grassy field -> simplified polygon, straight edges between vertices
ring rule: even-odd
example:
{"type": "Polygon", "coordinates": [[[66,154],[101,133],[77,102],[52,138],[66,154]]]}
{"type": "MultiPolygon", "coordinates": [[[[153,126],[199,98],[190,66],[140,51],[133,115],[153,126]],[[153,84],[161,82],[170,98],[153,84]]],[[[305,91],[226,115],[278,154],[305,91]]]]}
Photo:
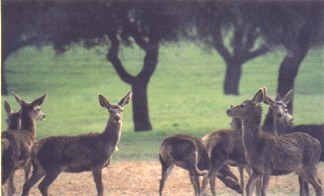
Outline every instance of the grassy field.
{"type": "MultiPolygon", "coordinates": [[[[269,94],[275,96],[278,67],[284,55],[284,51],[277,51],[251,61],[244,65],[243,74],[240,86],[241,96],[223,96],[222,89],[225,68],[223,60],[213,51],[207,52],[191,44],[184,43],[176,46],[170,45],[161,47],[157,69],[150,82],[148,91],[150,115],[154,131],[142,133],[134,133],[131,112],[131,106],[127,106],[124,113],[123,134],[119,147],[119,151],[114,155],[114,160],[156,160],[160,144],[164,137],[176,133],[183,132],[201,136],[210,131],[229,127],[229,119],[224,112],[232,104],[237,104],[246,99],[250,99],[260,87],[267,86],[269,94]]],[[[37,124],[38,138],[42,138],[53,135],[73,135],[90,132],[100,132],[104,129],[108,114],[98,103],[98,93],[102,94],[112,102],[116,102],[126,94],[130,86],[122,82],[111,65],[105,58],[107,48],[99,48],[88,50],[76,47],[68,51],[63,56],[56,56],[51,48],[47,47],[39,50],[32,48],[25,48],[10,57],[6,62],[6,76],[9,86],[9,91],[13,91],[26,100],[30,101],[46,92],[49,94],[42,107],[47,116],[46,120],[37,124]]],[[[296,83],[294,109],[295,124],[310,123],[323,123],[324,113],[324,54],[322,49],[313,49],[309,54],[300,68],[296,83]]],[[[120,56],[128,70],[135,75],[142,65],[143,52],[135,48],[131,49],[123,48],[120,56]]],[[[18,105],[14,100],[12,95],[2,97],[1,105],[7,99],[14,109],[18,110],[18,105]]],[[[6,127],[4,110],[2,107],[2,128],[6,127]]]]}

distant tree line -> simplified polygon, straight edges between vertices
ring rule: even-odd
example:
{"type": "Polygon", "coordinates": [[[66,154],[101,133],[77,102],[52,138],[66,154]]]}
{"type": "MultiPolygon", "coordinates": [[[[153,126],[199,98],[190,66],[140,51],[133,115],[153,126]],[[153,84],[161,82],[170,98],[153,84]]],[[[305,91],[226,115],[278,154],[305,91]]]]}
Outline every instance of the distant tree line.
{"type": "MultiPolygon", "coordinates": [[[[238,95],[242,67],[244,63],[265,54],[277,46],[283,46],[289,51],[281,63],[278,78],[277,92],[283,95],[294,87],[294,83],[300,65],[309,50],[318,40],[322,41],[322,36],[319,36],[319,32],[323,32],[323,26],[320,19],[323,15],[324,2],[302,2],[286,3],[269,1],[261,2],[254,2],[228,3],[224,1],[170,1],[166,2],[160,1],[90,1],[75,1],[7,0],[2,0],[2,70],[1,74],[2,90],[2,95],[8,94],[5,76],[5,61],[9,55],[28,45],[40,47],[44,45],[52,45],[56,52],[63,53],[73,45],[78,45],[88,48],[100,45],[109,46],[105,57],[112,65],[122,80],[131,86],[133,93],[133,115],[135,131],[144,131],[153,130],[149,116],[147,89],[150,80],[157,66],[160,45],[167,42],[177,42],[183,39],[200,43],[205,47],[214,48],[224,60],[226,67],[224,86],[224,94],[238,95]],[[128,47],[135,44],[144,51],[143,64],[142,68],[137,75],[132,75],[124,68],[124,64],[119,57],[121,45],[128,47]]],[[[270,114],[267,118],[270,127],[270,114]]],[[[292,111],[291,103],[288,108],[292,111]]]]}

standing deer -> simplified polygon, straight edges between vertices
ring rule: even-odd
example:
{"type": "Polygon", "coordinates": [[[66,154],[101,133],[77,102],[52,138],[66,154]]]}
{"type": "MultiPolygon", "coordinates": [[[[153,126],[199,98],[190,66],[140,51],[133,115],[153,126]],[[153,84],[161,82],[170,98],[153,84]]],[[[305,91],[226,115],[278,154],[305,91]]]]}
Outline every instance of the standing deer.
{"type": "MultiPolygon", "coordinates": [[[[21,111],[13,112],[10,105],[6,100],[4,103],[4,107],[7,114],[6,122],[7,124],[7,130],[20,130],[21,128],[21,111]]],[[[10,178],[9,176],[8,187],[8,195],[12,195],[14,194],[16,190],[14,184],[14,173],[10,178]]],[[[25,182],[28,179],[31,168],[31,164],[29,163],[22,169],[24,169],[25,177],[25,182]]]]}
{"type": "Polygon", "coordinates": [[[240,175],[240,185],[243,190],[244,186],[244,178],[243,171],[245,167],[249,171],[247,163],[245,160],[243,143],[242,142],[242,131],[241,120],[237,118],[232,118],[231,125],[232,129],[224,130],[219,130],[209,133],[202,138],[202,142],[206,150],[211,163],[210,164],[209,173],[204,178],[202,188],[202,192],[204,192],[206,188],[209,179],[211,187],[212,194],[216,196],[215,189],[215,177],[218,173],[219,169],[228,164],[232,166],[238,167],[240,175]]]}
{"type": "MultiPolygon", "coordinates": [[[[159,195],[162,195],[163,190],[165,182],[168,176],[175,165],[188,171],[190,180],[194,188],[195,194],[196,196],[200,195],[200,186],[199,177],[207,174],[208,173],[201,170],[209,170],[209,159],[207,153],[204,148],[202,144],[201,139],[190,135],[182,134],[175,134],[177,135],[170,136],[164,139],[161,146],[159,155],[160,161],[162,168],[162,177],[160,183],[159,195]]],[[[219,173],[217,176],[225,185],[238,192],[243,193],[238,183],[235,175],[231,172],[229,167],[226,165],[220,169],[219,173]]]]}
{"type": "MultiPolygon", "coordinates": [[[[293,122],[293,117],[289,114],[288,110],[287,105],[290,101],[292,97],[293,90],[290,90],[283,98],[278,94],[274,101],[271,97],[266,96],[265,103],[269,106],[269,110],[273,111],[272,112],[274,122],[273,123],[275,127],[274,130],[275,134],[279,135],[297,132],[303,132],[308,134],[317,139],[318,139],[321,144],[321,148],[324,149],[324,124],[317,125],[313,124],[309,124],[294,126],[293,125],[292,120],[293,122]]],[[[322,150],[320,158],[320,161],[324,161],[324,150],[322,150]]]]}
{"type": "Polygon", "coordinates": [[[36,142],[33,146],[31,152],[31,156],[33,168],[33,174],[24,185],[22,195],[27,195],[31,187],[39,181],[44,176],[45,176],[39,185],[39,189],[42,195],[48,195],[48,189],[61,172],[76,173],[87,171],[91,171],[94,177],[94,181],[96,185],[97,192],[99,196],[103,196],[104,189],[102,181],[102,169],[109,165],[111,157],[120,139],[124,106],[128,104],[130,101],[132,93],[128,92],[126,96],[120,100],[118,104],[110,104],[104,96],[100,95],[98,97],[100,105],[108,110],[109,116],[105,130],[101,133],[94,133],[75,136],[63,136],[49,137],[36,142]]]}
{"type": "Polygon", "coordinates": [[[271,174],[281,175],[294,172],[313,185],[317,196],[322,195],[322,189],[317,174],[317,168],[321,151],[321,147],[319,141],[304,133],[293,133],[282,136],[278,136],[273,134],[269,134],[261,131],[260,126],[262,111],[260,103],[264,101],[266,96],[266,89],[262,87],[251,100],[246,100],[241,104],[232,108],[228,109],[226,113],[230,116],[242,119],[243,129],[242,137],[245,153],[245,158],[248,164],[251,168],[253,172],[248,181],[246,189],[247,195],[251,196],[252,187],[257,179],[262,176],[262,183],[261,194],[266,195],[267,186],[268,186],[271,174]]]}
{"type": "Polygon", "coordinates": [[[9,130],[3,131],[1,135],[2,143],[2,186],[9,179],[9,183],[8,194],[11,195],[14,193],[13,178],[16,169],[25,168],[25,181],[28,178],[30,170],[30,149],[32,145],[36,140],[36,120],[42,120],[46,117],[44,113],[40,110],[40,106],[43,102],[46,96],[46,94],[37,99],[30,103],[25,101],[15,94],[14,95],[16,101],[20,104],[21,108],[18,113],[12,113],[9,103],[5,105],[8,117],[7,121],[9,130]]]}
{"type": "MultiPolygon", "coordinates": [[[[273,117],[274,133],[279,135],[298,132],[302,132],[308,134],[320,141],[322,151],[319,161],[324,161],[324,125],[305,125],[293,126],[292,122],[294,118],[289,114],[287,106],[291,99],[293,94],[292,95],[293,90],[290,90],[283,98],[278,94],[275,100],[267,96],[264,102],[269,105],[269,109],[272,113],[273,117]]],[[[299,178],[301,194],[309,194],[307,182],[303,187],[303,179],[299,178]]]]}

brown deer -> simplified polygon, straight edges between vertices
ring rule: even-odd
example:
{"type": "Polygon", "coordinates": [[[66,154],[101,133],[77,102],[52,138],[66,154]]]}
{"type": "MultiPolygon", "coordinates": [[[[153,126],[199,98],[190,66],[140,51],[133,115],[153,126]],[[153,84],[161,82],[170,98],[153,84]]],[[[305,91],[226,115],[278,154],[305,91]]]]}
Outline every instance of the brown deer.
{"type": "MultiPolygon", "coordinates": [[[[200,195],[200,188],[199,177],[207,174],[208,173],[201,170],[209,170],[209,159],[207,153],[204,148],[202,144],[201,139],[190,135],[184,134],[177,134],[168,137],[164,139],[161,146],[159,155],[160,161],[162,168],[162,177],[161,177],[159,193],[162,195],[163,190],[165,182],[168,176],[175,165],[188,171],[190,180],[194,188],[195,195],[200,195]]],[[[217,176],[225,185],[238,192],[243,193],[238,183],[235,175],[231,172],[229,167],[226,165],[220,169],[219,173],[217,176]]]]}
{"type": "Polygon", "coordinates": [[[31,156],[33,168],[33,174],[24,185],[22,195],[27,195],[31,187],[39,181],[44,176],[45,176],[39,185],[39,189],[42,195],[48,195],[48,187],[51,185],[61,172],[76,173],[87,171],[91,171],[93,175],[98,195],[102,196],[104,189],[102,181],[102,169],[109,165],[111,157],[120,139],[124,106],[128,104],[130,101],[132,93],[128,92],[126,96],[120,100],[118,104],[110,104],[104,96],[100,95],[98,97],[100,105],[108,110],[109,116],[105,130],[101,133],[94,133],[75,136],[58,136],[46,138],[39,141],[34,144],[31,151],[31,156]]]}
{"type": "Polygon", "coordinates": [[[232,129],[224,130],[220,130],[209,133],[202,138],[202,142],[206,150],[211,163],[210,164],[209,173],[204,178],[202,188],[202,192],[204,192],[206,188],[209,179],[211,187],[212,194],[216,196],[215,189],[215,177],[220,169],[225,165],[229,164],[232,166],[238,167],[240,174],[240,185],[243,190],[244,186],[244,178],[243,171],[245,167],[249,171],[250,171],[247,164],[245,160],[243,143],[242,142],[242,134],[241,119],[236,118],[232,118],[231,125],[232,129]]]}
{"type": "Polygon", "coordinates": [[[293,133],[282,136],[266,133],[261,131],[260,126],[262,111],[260,104],[265,100],[266,94],[266,89],[262,87],[256,94],[252,100],[246,100],[241,104],[227,110],[227,114],[232,117],[240,118],[242,120],[243,128],[242,138],[245,152],[245,158],[248,164],[251,168],[253,172],[248,181],[246,188],[247,195],[251,196],[252,187],[257,179],[261,176],[263,181],[262,183],[261,194],[266,195],[267,186],[268,186],[271,174],[276,175],[282,175],[294,172],[313,185],[317,196],[322,195],[322,190],[320,182],[317,176],[317,168],[321,151],[321,147],[319,141],[305,133],[293,133]]]}
{"type": "MultiPolygon", "coordinates": [[[[4,107],[7,114],[6,122],[7,124],[7,129],[5,130],[20,130],[21,128],[21,110],[17,111],[18,112],[13,112],[10,105],[6,100],[4,103],[4,107]]],[[[16,190],[14,184],[14,174],[8,178],[8,195],[12,195],[14,194],[16,190]]],[[[25,177],[25,182],[28,179],[31,168],[31,164],[29,163],[22,169],[24,169],[25,177]]]]}
{"type": "Polygon", "coordinates": [[[30,149],[32,145],[36,140],[36,120],[42,120],[46,117],[44,113],[40,110],[40,106],[43,102],[46,96],[46,94],[37,99],[30,103],[26,102],[18,96],[14,94],[16,101],[20,104],[21,108],[19,112],[15,113],[12,113],[9,103],[5,105],[8,117],[7,121],[9,130],[3,131],[1,135],[2,143],[2,186],[9,179],[9,183],[8,194],[11,195],[14,193],[13,178],[16,169],[25,168],[25,179],[27,180],[30,170],[30,149]]]}
{"type": "MultiPolygon", "coordinates": [[[[324,149],[324,125],[305,125],[293,126],[292,122],[294,118],[289,114],[287,106],[291,99],[293,94],[293,90],[290,90],[283,98],[278,94],[275,100],[267,96],[264,102],[269,105],[269,109],[272,113],[273,117],[274,133],[279,135],[300,132],[306,133],[320,141],[321,148],[324,149]]],[[[310,195],[309,194],[307,182],[303,187],[303,179],[299,178],[301,195],[302,194],[310,195]]],[[[323,150],[322,150],[321,155],[319,160],[324,162],[324,154],[323,150]]]]}
{"type": "MultiPolygon", "coordinates": [[[[321,149],[324,149],[324,124],[317,125],[315,124],[307,124],[303,125],[293,126],[293,118],[291,114],[289,114],[287,106],[291,99],[293,94],[293,90],[290,90],[283,98],[278,94],[274,101],[271,97],[266,96],[265,103],[269,106],[269,110],[273,111],[272,112],[274,122],[273,123],[275,127],[274,130],[275,134],[279,135],[297,132],[303,132],[308,134],[317,139],[318,139],[321,144],[321,149]]],[[[322,150],[320,158],[320,161],[324,161],[324,150],[322,150]]]]}

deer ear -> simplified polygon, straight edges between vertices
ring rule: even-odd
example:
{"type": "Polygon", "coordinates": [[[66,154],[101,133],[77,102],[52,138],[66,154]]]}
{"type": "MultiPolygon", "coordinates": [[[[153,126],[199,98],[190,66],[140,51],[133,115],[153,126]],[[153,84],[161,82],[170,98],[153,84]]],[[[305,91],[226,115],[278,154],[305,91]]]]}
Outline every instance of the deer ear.
{"type": "Polygon", "coordinates": [[[16,100],[19,104],[21,106],[27,105],[26,104],[26,102],[19,97],[19,96],[14,93],[12,93],[16,100]]]}
{"type": "Polygon", "coordinates": [[[99,103],[101,106],[108,109],[110,106],[111,105],[108,101],[103,95],[99,95],[98,97],[99,103]]]}
{"type": "Polygon", "coordinates": [[[258,104],[264,101],[266,94],[266,88],[259,88],[261,89],[257,92],[252,100],[254,102],[257,104],[258,104]]]}
{"type": "Polygon", "coordinates": [[[31,104],[33,107],[42,105],[42,104],[45,99],[47,95],[47,93],[44,94],[44,95],[34,100],[31,104]]]}
{"type": "Polygon", "coordinates": [[[287,93],[282,100],[284,102],[287,104],[290,102],[293,96],[293,89],[291,89],[291,90],[287,92],[287,93]]]}
{"type": "Polygon", "coordinates": [[[274,100],[273,99],[267,96],[265,96],[264,103],[271,106],[272,104],[273,106],[274,100]]]}
{"type": "Polygon", "coordinates": [[[279,101],[283,99],[282,98],[279,93],[278,93],[275,99],[275,101],[279,101]]]}
{"type": "Polygon", "coordinates": [[[132,96],[132,92],[130,91],[129,91],[124,98],[122,98],[118,104],[123,107],[129,103],[132,96]]]}
{"type": "Polygon", "coordinates": [[[5,110],[7,113],[11,113],[12,111],[10,105],[6,100],[4,103],[5,110]]]}

